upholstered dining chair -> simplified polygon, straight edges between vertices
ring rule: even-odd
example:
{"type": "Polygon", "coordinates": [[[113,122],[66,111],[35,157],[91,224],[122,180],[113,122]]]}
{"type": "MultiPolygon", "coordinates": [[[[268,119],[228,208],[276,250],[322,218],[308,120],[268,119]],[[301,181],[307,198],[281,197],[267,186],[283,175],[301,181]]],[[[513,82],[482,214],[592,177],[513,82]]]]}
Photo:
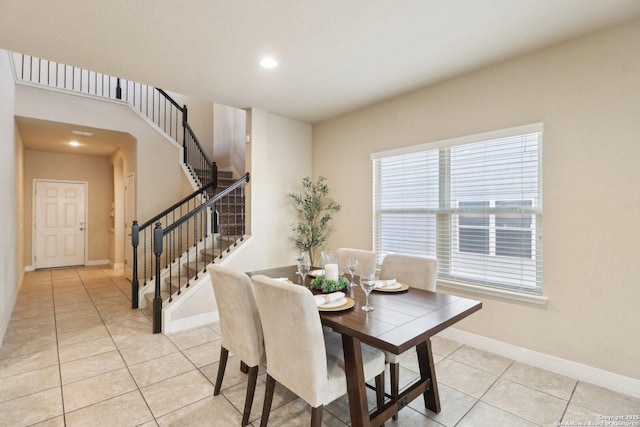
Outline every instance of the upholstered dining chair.
{"type": "Polygon", "coordinates": [[[360,276],[363,272],[365,273],[374,274],[376,266],[376,253],[372,251],[350,248],[340,248],[336,251],[339,257],[339,271],[342,275],[347,273],[347,261],[350,259],[356,259],[358,262],[358,268],[355,273],[360,276]]]}
{"type": "MultiPolygon", "coordinates": [[[[312,294],[307,288],[269,278],[265,276],[252,276],[257,304],[263,327],[267,360],[267,373],[265,397],[260,427],[267,427],[276,381],[283,385],[303,399],[312,407],[311,426],[321,426],[324,406],[347,392],[345,369],[341,335],[331,331],[323,331],[317,306],[312,294]]],[[[362,344],[362,352],[365,381],[375,377],[378,407],[382,405],[384,398],[384,354],[378,350],[362,344]]]]}
{"type": "MultiPolygon", "coordinates": [[[[396,254],[387,254],[383,260],[379,277],[382,280],[387,280],[394,279],[399,282],[413,287],[431,291],[436,291],[437,267],[437,260],[433,258],[419,256],[396,254]]],[[[385,359],[390,365],[390,373],[391,393],[392,397],[397,397],[399,390],[399,377],[400,357],[403,355],[398,355],[385,351],[385,359]]],[[[393,419],[398,419],[396,414],[393,419]]]]}
{"type": "Polygon", "coordinates": [[[219,395],[226,367],[229,350],[241,360],[241,369],[244,373],[248,373],[248,381],[243,415],[241,425],[245,427],[248,423],[256,387],[259,365],[264,359],[264,343],[261,323],[251,280],[246,274],[211,263],[207,268],[210,275],[218,308],[222,338],[220,359],[214,391],[214,395],[219,395]]]}

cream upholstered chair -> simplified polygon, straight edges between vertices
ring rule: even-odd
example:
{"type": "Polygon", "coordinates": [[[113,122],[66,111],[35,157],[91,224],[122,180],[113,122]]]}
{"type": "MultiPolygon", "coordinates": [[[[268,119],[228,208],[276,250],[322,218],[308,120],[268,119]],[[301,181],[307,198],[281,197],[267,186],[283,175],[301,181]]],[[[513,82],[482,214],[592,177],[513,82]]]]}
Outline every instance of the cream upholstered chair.
{"type": "MultiPolygon", "coordinates": [[[[265,397],[261,422],[262,427],[267,425],[276,381],[283,385],[307,402],[312,407],[311,426],[321,426],[324,405],[347,393],[347,388],[341,335],[331,331],[323,331],[317,306],[312,294],[307,288],[269,278],[265,276],[257,275],[252,277],[255,291],[257,304],[263,327],[267,360],[267,373],[265,397]]],[[[362,352],[365,380],[376,378],[377,402],[380,407],[384,398],[384,354],[380,351],[362,344],[362,352]]]]}
{"type": "Polygon", "coordinates": [[[241,370],[249,375],[243,415],[241,426],[248,424],[255,391],[259,365],[264,358],[264,344],[261,324],[251,280],[246,274],[211,263],[207,268],[210,275],[218,308],[222,338],[221,351],[218,371],[214,391],[214,396],[220,393],[229,351],[235,354],[241,361],[241,370]]]}
{"type": "MultiPolygon", "coordinates": [[[[399,282],[413,287],[432,291],[436,291],[437,267],[437,260],[433,258],[419,256],[395,254],[387,254],[383,260],[379,277],[383,280],[395,279],[399,282]]],[[[399,390],[399,363],[400,355],[393,354],[385,351],[386,362],[390,363],[390,373],[391,393],[392,397],[397,397],[399,390]]],[[[396,414],[393,419],[398,419],[396,414]]]]}
{"type": "Polygon", "coordinates": [[[340,248],[336,251],[339,257],[339,272],[342,274],[347,274],[347,270],[346,265],[349,258],[358,260],[358,268],[356,272],[357,275],[361,275],[363,272],[373,274],[375,273],[376,263],[376,253],[373,251],[349,248],[340,248]]]}

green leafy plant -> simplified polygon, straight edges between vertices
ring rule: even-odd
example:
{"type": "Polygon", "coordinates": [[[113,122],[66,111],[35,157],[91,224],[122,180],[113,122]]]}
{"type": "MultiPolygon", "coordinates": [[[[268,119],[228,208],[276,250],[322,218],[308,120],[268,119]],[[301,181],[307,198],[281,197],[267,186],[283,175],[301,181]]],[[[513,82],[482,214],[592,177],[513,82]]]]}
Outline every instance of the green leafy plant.
{"type": "Polygon", "coordinates": [[[325,280],[325,276],[321,275],[312,280],[310,284],[310,288],[312,289],[321,291],[323,293],[329,293],[337,291],[341,291],[346,289],[350,287],[350,281],[342,275],[337,281],[333,280],[325,280]]]}
{"type": "Polygon", "coordinates": [[[304,190],[303,194],[289,193],[289,197],[294,203],[299,222],[291,227],[294,234],[291,238],[297,248],[302,251],[307,252],[312,266],[314,265],[313,256],[315,250],[325,242],[327,229],[330,222],[336,212],[340,211],[342,206],[329,198],[328,194],[329,190],[325,177],[320,176],[315,184],[309,177],[303,178],[302,183],[304,190]]]}

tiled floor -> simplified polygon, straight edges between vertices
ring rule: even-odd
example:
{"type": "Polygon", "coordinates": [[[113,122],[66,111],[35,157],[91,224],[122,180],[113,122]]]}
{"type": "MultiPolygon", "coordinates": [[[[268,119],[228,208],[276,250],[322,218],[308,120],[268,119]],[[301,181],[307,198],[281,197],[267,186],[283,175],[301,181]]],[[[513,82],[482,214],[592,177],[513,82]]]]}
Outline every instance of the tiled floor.
{"type": "MultiPolygon", "coordinates": [[[[173,425],[196,426],[239,426],[245,391],[245,376],[239,372],[239,361],[232,357],[229,361],[221,395],[212,397],[220,349],[220,337],[216,324],[168,336],[151,334],[151,321],[141,312],[130,309],[130,283],[116,271],[98,267],[84,267],[27,273],[0,352],[0,426],[40,425],[45,426],[162,426],[173,425]]],[[[398,421],[385,425],[418,426],[550,426],[559,421],[575,421],[598,426],[600,415],[640,415],[640,400],[532,367],[436,336],[433,340],[442,410],[438,415],[426,410],[420,398],[401,411],[398,421]]],[[[310,408],[286,389],[278,387],[269,421],[272,426],[294,426],[309,425],[310,408]]],[[[348,404],[344,397],[326,407],[324,421],[325,426],[344,426],[348,424],[348,404]]],[[[401,379],[405,383],[417,377],[416,357],[410,354],[401,364],[401,379]]],[[[254,426],[259,424],[265,378],[261,373],[251,418],[254,426]]]]}

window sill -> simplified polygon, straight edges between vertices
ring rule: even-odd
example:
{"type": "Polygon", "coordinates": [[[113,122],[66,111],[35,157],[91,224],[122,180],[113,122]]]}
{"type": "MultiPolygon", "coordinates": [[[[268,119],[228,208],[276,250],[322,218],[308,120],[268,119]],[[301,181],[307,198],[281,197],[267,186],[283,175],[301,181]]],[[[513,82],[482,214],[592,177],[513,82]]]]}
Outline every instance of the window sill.
{"type": "Polygon", "coordinates": [[[501,298],[540,305],[546,305],[548,298],[542,295],[537,295],[526,293],[493,288],[446,280],[438,279],[437,284],[438,287],[448,288],[501,298]]]}

